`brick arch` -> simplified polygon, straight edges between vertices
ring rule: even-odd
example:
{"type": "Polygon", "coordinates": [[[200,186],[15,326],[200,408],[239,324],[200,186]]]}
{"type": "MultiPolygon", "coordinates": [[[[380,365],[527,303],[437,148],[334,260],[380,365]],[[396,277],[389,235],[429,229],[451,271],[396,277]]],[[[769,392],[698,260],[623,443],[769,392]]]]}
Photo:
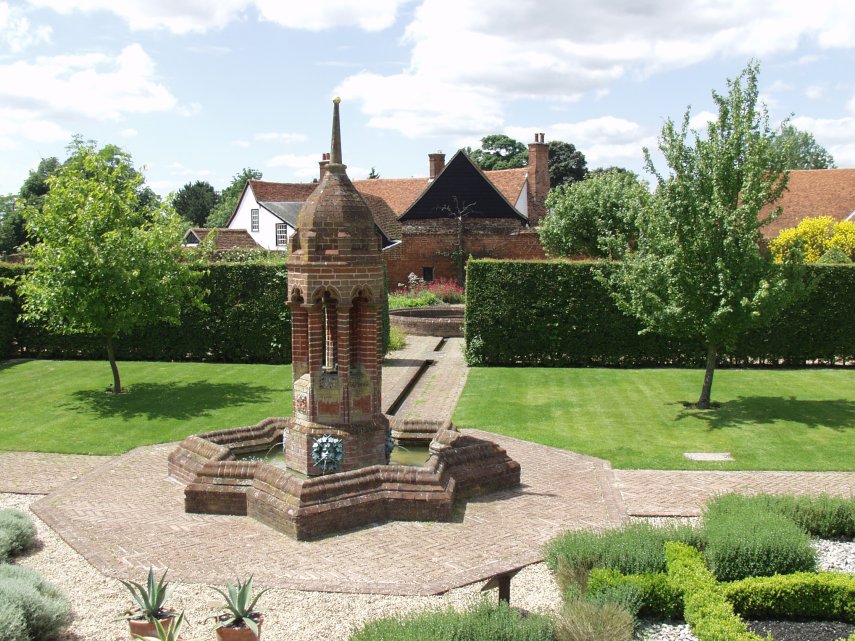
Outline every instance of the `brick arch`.
{"type": "Polygon", "coordinates": [[[325,294],[329,294],[329,298],[337,302],[342,300],[341,294],[337,288],[331,285],[328,284],[319,286],[315,289],[310,299],[313,303],[325,299],[325,294]]]}
{"type": "Polygon", "coordinates": [[[370,303],[376,299],[370,286],[366,285],[357,285],[352,288],[349,300],[354,301],[361,298],[370,303]]]}

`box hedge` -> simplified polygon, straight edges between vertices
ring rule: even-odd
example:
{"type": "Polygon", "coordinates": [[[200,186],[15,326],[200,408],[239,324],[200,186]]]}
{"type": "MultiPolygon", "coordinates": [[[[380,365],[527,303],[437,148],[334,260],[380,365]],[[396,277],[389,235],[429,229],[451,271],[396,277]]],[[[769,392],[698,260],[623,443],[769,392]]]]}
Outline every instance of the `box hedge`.
{"type": "Polygon", "coordinates": [[[745,617],[761,619],[782,618],[796,618],[843,621],[855,623],[855,576],[832,572],[798,573],[765,577],[751,577],[723,585],[724,593],[736,611],[745,617]]]}
{"type": "MultiPolygon", "coordinates": [[[[651,334],[638,335],[643,326],[636,319],[621,312],[605,288],[594,277],[595,270],[613,270],[615,265],[606,262],[526,261],[499,261],[483,259],[469,261],[467,269],[467,301],[464,328],[468,361],[473,365],[602,366],[696,366],[701,364],[706,352],[699,342],[651,334]]],[[[721,357],[722,363],[803,364],[807,361],[826,363],[855,359],[855,316],[851,312],[851,301],[855,299],[855,265],[806,266],[811,286],[805,296],[785,311],[767,327],[756,328],[742,337],[736,346],[721,357]]]]}

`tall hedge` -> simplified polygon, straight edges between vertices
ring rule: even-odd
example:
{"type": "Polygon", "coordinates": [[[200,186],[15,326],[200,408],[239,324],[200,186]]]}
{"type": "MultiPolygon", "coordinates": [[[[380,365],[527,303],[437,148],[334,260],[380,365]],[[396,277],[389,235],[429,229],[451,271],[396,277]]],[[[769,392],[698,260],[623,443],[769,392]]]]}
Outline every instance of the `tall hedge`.
{"type": "Polygon", "coordinates": [[[11,353],[12,343],[15,333],[16,312],[14,303],[11,297],[7,296],[0,296],[0,360],[7,358],[11,353]]]}
{"type": "MultiPolygon", "coordinates": [[[[157,324],[120,337],[116,346],[118,358],[126,360],[194,360],[267,363],[285,363],[291,360],[291,338],[290,309],[285,305],[287,271],[284,264],[243,263],[215,263],[208,266],[199,286],[209,291],[206,301],[209,310],[188,309],[183,311],[180,325],[157,324]]],[[[49,333],[39,324],[18,320],[16,331],[19,355],[30,357],[98,359],[106,357],[103,339],[81,335],[64,336],[49,333]]],[[[27,269],[17,266],[1,265],[0,277],[22,276],[27,269]]],[[[14,306],[20,312],[20,301],[15,293],[14,306]]]]}
{"type": "MultiPolygon", "coordinates": [[[[613,265],[603,262],[520,261],[470,260],[467,274],[467,300],[464,329],[469,364],[485,365],[594,366],[694,366],[702,364],[706,349],[697,341],[673,339],[655,334],[639,334],[643,327],[637,320],[619,311],[608,292],[594,277],[594,270],[614,269],[613,265]]],[[[722,355],[722,361],[731,363],[800,364],[810,361],[828,363],[855,360],[855,316],[851,309],[855,296],[855,265],[821,266],[807,267],[811,287],[806,295],[782,314],[769,326],[756,329],[745,335],[735,348],[722,355]]]]}

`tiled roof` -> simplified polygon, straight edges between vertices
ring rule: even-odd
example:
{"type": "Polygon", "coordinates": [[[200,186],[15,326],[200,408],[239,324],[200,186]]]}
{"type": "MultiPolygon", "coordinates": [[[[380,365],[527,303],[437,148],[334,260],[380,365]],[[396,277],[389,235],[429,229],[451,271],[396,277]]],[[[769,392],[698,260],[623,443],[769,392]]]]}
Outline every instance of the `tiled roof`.
{"type": "Polygon", "coordinates": [[[285,202],[304,202],[314,190],[317,185],[316,183],[283,183],[255,180],[249,180],[257,201],[285,202]]]}
{"type": "MultiPolygon", "coordinates": [[[[215,228],[217,232],[216,239],[216,249],[221,251],[235,249],[256,249],[260,247],[248,232],[242,229],[215,228]]],[[[215,229],[209,228],[191,228],[185,235],[185,240],[192,234],[201,242],[215,229]]]]}
{"type": "Polygon", "coordinates": [[[527,168],[510,169],[489,171],[482,172],[495,185],[498,190],[512,205],[516,205],[518,199],[522,190],[526,185],[527,172],[527,168]]]}
{"type": "Polygon", "coordinates": [[[855,211],[855,169],[802,170],[790,171],[787,189],[778,202],[761,210],[761,216],[768,215],[776,205],[782,206],[782,213],[776,220],[761,229],[763,236],[770,239],[776,237],[780,230],[796,226],[804,218],[819,216],[830,216],[836,220],[844,220],[855,211]]]}
{"type": "MultiPolygon", "coordinates": [[[[402,232],[398,218],[412,205],[431,183],[429,179],[425,178],[377,179],[353,180],[353,184],[369,205],[378,227],[392,240],[400,240],[402,232]]],[[[274,203],[295,202],[305,202],[318,183],[284,183],[256,180],[250,180],[250,185],[257,200],[276,214],[274,203]]],[[[526,168],[484,172],[500,193],[512,204],[516,203],[525,184],[526,176],[526,168]]]]}

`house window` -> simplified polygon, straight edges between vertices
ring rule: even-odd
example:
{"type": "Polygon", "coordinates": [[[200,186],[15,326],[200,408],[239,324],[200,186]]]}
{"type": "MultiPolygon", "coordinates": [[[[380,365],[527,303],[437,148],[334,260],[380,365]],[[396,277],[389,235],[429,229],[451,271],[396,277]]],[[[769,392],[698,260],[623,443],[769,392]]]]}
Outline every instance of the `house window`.
{"type": "Polygon", "coordinates": [[[259,209],[251,209],[251,232],[259,232],[259,209]]]}
{"type": "Polygon", "coordinates": [[[286,224],[282,223],[276,223],[276,246],[283,246],[287,245],[287,228],[286,224]]]}
{"type": "Polygon", "coordinates": [[[434,280],[433,271],[433,266],[429,267],[423,267],[423,274],[422,279],[426,282],[430,282],[434,280]]]}

